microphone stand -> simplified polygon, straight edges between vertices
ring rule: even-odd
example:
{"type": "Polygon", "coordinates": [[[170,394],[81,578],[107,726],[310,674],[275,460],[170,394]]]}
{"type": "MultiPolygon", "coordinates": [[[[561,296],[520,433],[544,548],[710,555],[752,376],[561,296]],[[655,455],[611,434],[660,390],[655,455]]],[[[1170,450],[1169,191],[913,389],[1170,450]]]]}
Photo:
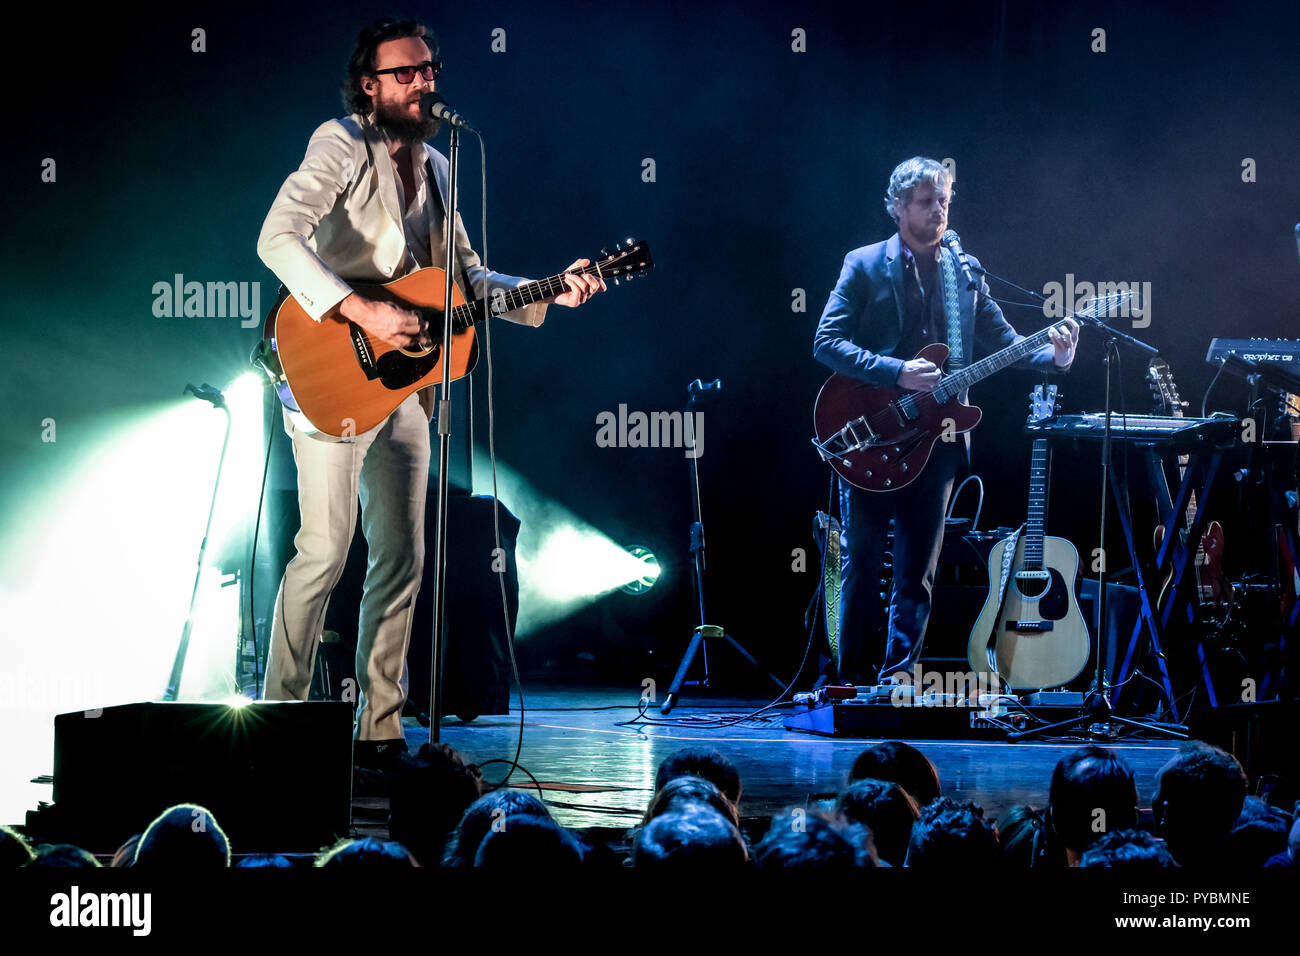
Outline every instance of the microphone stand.
{"type": "MultiPolygon", "coordinates": [[[[705,541],[702,514],[698,463],[700,450],[695,435],[693,417],[697,403],[701,396],[720,389],[720,379],[704,385],[699,378],[688,385],[688,398],[684,413],[684,429],[689,428],[692,438],[691,477],[693,520],[690,530],[690,550],[692,557],[692,577],[697,601],[700,623],[692,632],[692,637],[676,671],[668,692],[660,707],[661,714],[668,715],[678,700],[684,685],[711,688],[706,638],[724,641],[756,669],[763,670],[757,659],[722,626],[708,624],[705,601],[705,541]],[[697,652],[702,656],[703,678],[693,681],[686,680],[697,652]]],[[[787,685],[769,671],[765,674],[785,693],[787,685]]]]}
{"type": "Polygon", "coordinates": [[[451,382],[449,352],[452,335],[452,322],[454,283],[455,221],[457,206],[457,179],[459,156],[459,130],[456,124],[449,122],[449,154],[448,193],[444,204],[446,217],[444,222],[445,274],[443,324],[441,342],[442,376],[437,418],[439,441],[439,458],[434,557],[434,613],[432,635],[429,711],[430,725],[430,741],[435,744],[440,742],[441,653],[445,611],[445,590],[447,543],[448,480],[451,433],[451,382]]]}
{"type": "MultiPolygon", "coordinates": [[[[1099,545],[1101,552],[1098,574],[1098,591],[1094,606],[1094,628],[1096,636],[1096,658],[1093,682],[1076,717],[1023,731],[1007,734],[1007,742],[1015,742],[1085,725],[1083,739],[1113,739],[1108,724],[1118,724],[1145,731],[1153,731],[1178,739],[1187,739],[1187,734],[1157,722],[1116,716],[1111,709],[1109,682],[1105,673],[1103,652],[1107,640],[1105,628],[1107,607],[1105,541],[1110,476],[1113,470],[1111,362],[1112,354],[1117,354],[1118,342],[1122,341],[1149,355],[1159,355],[1157,349],[1137,338],[1108,325],[1098,317],[1076,314],[1071,311],[1068,317],[1106,334],[1103,362],[1106,374],[1104,428],[1102,444],[1102,480],[1099,513],[1099,545]]],[[[971,266],[977,271],[1041,301],[1046,301],[1044,296],[993,274],[982,268],[971,266]]],[[[1154,653],[1161,653],[1153,620],[1148,621],[1153,625],[1154,653]]],[[[1135,555],[1134,563],[1141,591],[1145,591],[1135,555]]]]}
{"type": "Polygon", "coordinates": [[[232,419],[222,393],[206,384],[197,389],[192,385],[187,385],[184,391],[209,402],[224,413],[226,420],[223,441],[214,483],[208,516],[198,556],[195,578],[188,612],[165,692],[162,699],[168,702],[176,701],[193,628],[195,607],[219,488],[231,431],[232,419]]]}

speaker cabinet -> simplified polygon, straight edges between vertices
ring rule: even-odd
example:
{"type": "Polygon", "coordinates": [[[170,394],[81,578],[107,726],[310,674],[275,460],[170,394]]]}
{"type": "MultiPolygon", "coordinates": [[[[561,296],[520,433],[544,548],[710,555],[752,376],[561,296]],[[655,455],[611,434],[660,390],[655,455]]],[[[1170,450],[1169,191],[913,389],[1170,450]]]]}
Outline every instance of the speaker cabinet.
{"type": "Polygon", "coordinates": [[[239,707],[210,703],[159,702],[139,703],[56,715],[53,787],[54,806],[38,823],[39,836],[47,841],[73,843],[95,852],[111,852],[173,804],[196,803],[210,810],[236,852],[315,851],[349,834],[351,806],[352,706],[342,702],[257,702],[239,707]]]}

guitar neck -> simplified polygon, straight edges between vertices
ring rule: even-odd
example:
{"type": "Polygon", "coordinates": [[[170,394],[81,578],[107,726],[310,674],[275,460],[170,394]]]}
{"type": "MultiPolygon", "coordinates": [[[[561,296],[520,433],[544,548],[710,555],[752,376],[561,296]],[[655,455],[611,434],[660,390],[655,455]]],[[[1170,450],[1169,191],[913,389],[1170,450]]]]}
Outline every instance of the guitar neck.
{"type": "Polygon", "coordinates": [[[969,387],[1025,358],[1050,342],[1051,325],[1030,336],[977,362],[943,377],[933,391],[939,403],[944,403],[969,387]]]}
{"type": "Polygon", "coordinates": [[[1023,567],[1027,570],[1041,570],[1043,566],[1044,537],[1047,501],[1048,466],[1048,451],[1046,438],[1037,438],[1033,444],[1031,461],[1029,503],[1025,538],[1025,551],[1023,567]]]}
{"type": "Polygon", "coordinates": [[[593,263],[589,266],[526,283],[516,288],[495,290],[488,296],[453,308],[453,327],[456,332],[463,331],[489,315],[489,306],[492,314],[497,315],[512,311],[568,291],[564,276],[572,274],[583,274],[601,276],[599,263],[593,263]]]}

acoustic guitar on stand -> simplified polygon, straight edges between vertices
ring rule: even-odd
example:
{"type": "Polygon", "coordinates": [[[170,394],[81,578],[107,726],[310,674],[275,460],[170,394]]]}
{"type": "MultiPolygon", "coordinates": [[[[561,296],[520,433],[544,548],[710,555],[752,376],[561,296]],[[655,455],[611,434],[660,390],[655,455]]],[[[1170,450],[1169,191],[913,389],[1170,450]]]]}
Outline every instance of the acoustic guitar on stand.
{"type": "MultiPolygon", "coordinates": [[[[446,270],[430,266],[384,284],[355,283],[353,288],[366,298],[390,301],[425,316],[434,341],[426,347],[401,348],[371,337],[361,327],[337,314],[328,313],[318,322],[284,289],[265,320],[263,342],[255,359],[270,377],[285,408],[311,429],[336,438],[363,433],[379,424],[413,392],[441,383],[443,361],[450,361],[452,381],[470,373],[479,357],[474,325],[489,314],[498,315],[565,292],[568,288],[562,273],[506,290],[494,290],[488,298],[466,303],[459,288],[453,285],[452,341],[446,350],[440,343],[446,270]]],[[[647,242],[628,239],[614,252],[576,272],[614,281],[643,274],[654,266],[647,242]]]]}
{"type": "MultiPolygon", "coordinates": [[[[975,673],[996,673],[1013,688],[1045,688],[1061,686],[1076,678],[1087,664],[1091,648],[1088,627],[1077,602],[1076,589],[1080,571],[1078,552],[1071,542],[1063,538],[1045,535],[1050,465],[1047,438],[1036,438],[1032,449],[1027,523],[1022,534],[997,542],[989,555],[990,592],[968,639],[968,661],[975,673]],[[1006,553],[1014,546],[1014,556],[1006,553]]],[[[1057,388],[1053,386],[1035,386],[1030,404],[1030,421],[1043,421],[1055,415],[1057,388]]]]}

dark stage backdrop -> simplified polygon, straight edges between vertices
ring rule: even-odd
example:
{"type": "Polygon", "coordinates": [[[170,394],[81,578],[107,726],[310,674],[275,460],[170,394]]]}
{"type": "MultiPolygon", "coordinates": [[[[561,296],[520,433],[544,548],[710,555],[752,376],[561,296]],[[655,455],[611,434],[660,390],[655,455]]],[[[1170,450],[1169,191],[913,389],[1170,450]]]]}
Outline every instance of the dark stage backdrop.
{"type": "MultiPolygon", "coordinates": [[[[658,269],[576,311],[552,308],[542,330],[496,326],[498,454],[537,490],[620,542],[650,541],[674,567],[663,596],[641,605],[621,595],[527,639],[528,660],[565,669],[585,650],[610,674],[665,677],[694,625],[687,569],[688,463],[681,449],[598,448],[595,421],[601,411],[680,409],[689,380],[722,378],[721,397],[707,410],[701,473],[710,550],[712,616],[784,674],[802,654],[802,617],[816,574],[792,571],[793,549],[805,548],[814,569],[811,516],[827,502],[828,471],[809,448],[812,402],[827,372],[811,358],[812,332],[847,251],[893,233],[881,200],[893,165],[916,153],[956,161],[952,225],[989,269],[1035,289],[1066,280],[1150,282],[1151,326],[1136,332],[1161,348],[1195,407],[1211,376],[1202,359],[1210,337],[1300,334],[1300,274],[1293,228],[1300,216],[1296,110],[1300,14],[1294,4],[1179,4],[984,2],[941,4],[610,3],[482,3],[409,6],[437,30],[446,67],[437,88],[486,133],[491,265],[519,275],[546,275],[627,235],[650,239],[658,269]]],[[[8,14],[11,110],[5,155],[3,513],[12,514],[78,461],[77,441],[105,414],[175,398],[186,381],[227,382],[244,369],[255,332],[233,319],[155,318],[152,286],[177,274],[200,281],[259,282],[264,309],[279,283],[255,256],[256,236],[271,201],[319,123],[343,114],[337,90],[357,29],[387,4],[183,4],[146,16],[110,5],[73,16],[39,4],[8,14]],[[41,445],[41,421],[59,421],[58,450],[41,445]],[[44,159],[57,160],[57,183],[41,182],[44,159]],[[205,30],[205,52],[192,52],[192,30],[205,30]]],[[[973,393],[986,415],[974,438],[974,464],[989,489],[983,526],[1021,521],[1029,446],[1019,430],[1031,376],[1009,372],[973,393]]],[[[1085,555],[1096,545],[1097,462],[1089,447],[1058,458],[1050,531],[1073,539],[1085,555]]],[[[1102,407],[1098,340],[1085,332],[1074,372],[1063,382],[1065,411],[1102,407]]],[[[471,236],[480,241],[478,150],[464,150],[462,210],[471,236]]],[[[1139,357],[1125,355],[1122,392],[1131,410],[1149,410],[1139,357]]],[[[1020,331],[1042,327],[1041,311],[1007,309],[1020,331]]],[[[1241,387],[1222,382],[1210,407],[1236,407],[1241,387]]],[[[292,472],[281,466],[274,482],[291,488],[292,472]]]]}

